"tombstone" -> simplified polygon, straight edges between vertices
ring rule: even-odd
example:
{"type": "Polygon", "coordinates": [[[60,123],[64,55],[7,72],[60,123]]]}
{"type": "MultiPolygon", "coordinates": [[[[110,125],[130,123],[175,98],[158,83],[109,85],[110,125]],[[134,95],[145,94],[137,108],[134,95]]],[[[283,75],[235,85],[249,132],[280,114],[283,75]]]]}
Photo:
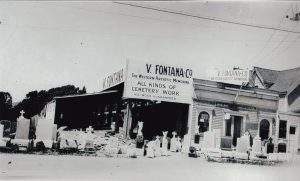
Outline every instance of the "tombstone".
{"type": "Polygon", "coordinates": [[[204,134],[203,147],[208,149],[215,148],[216,146],[216,136],[214,132],[208,131],[206,132],[204,132],[204,134]]]}
{"type": "Polygon", "coordinates": [[[221,144],[221,129],[213,129],[213,131],[215,134],[215,142],[216,148],[220,148],[221,144]]]}
{"type": "Polygon", "coordinates": [[[0,147],[5,147],[6,145],[6,141],[2,140],[3,136],[4,129],[4,125],[0,124],[0,147]]]}
{"type": "Polygon", "coordinates": [[[57,140],[57,124],[53,124],[52,127],[52,140],[55,141],[57,140]]]}
{"type": "Polygon", "coordinates": [[[153,141],[151,141],[147,143],[146,153],[146,157],[150,158],[154,158],[154,148],[155,142],[153,141]]]}
{"type": "Polygon", "coordinates": [[[226,150],[231,150],[232,148],[232,144],[233,138],[231,137],[223,136],[225,137],[221,137],[221,149],[226,150]]]}
{"type": "Polygon", "coordinates": [[[179,136],[177,136],[176,141],[177,149],[176,147],[177,151],[179,151],[180,152],[182,148],[181,139],[179,136]]]}
{"type": "Polygon", "coordinates": [[[143,122],[140,122],[139,120],[138,125],[138,131],[136,139],[136,147],[139,148],[143,148],[144,144],[144,139],[142,131],[143,126],[143,122]]]}
{"type": "Polygon", "coordinates": [[[0,124],[0,139],[4,138],[3,137],[4,129],[4,125],[0,124]]]}
{"type": "Polygon", "coordinates": [[[87,133],[82,132],[84,131],[79,131],[78,147],[79,150],[84,150],[87,138],[87,133]]]}
{"type": "Polygon", "coordinates": [[[257,153],[261,153],[262,152],[261,139],[258,135],[254,138],[252,148],[252,152],[257,153]]]}
{"type": "Polygon", "coordinates": [[[184,135],[182,147],[182,152],[187,153],[189,153],[190,144],[191,138],[192,137],[188,134],[184,135]]]}
{"type": "Polygon", "coordinates": [[[249,136],[245,135],[241,136],[243,137],[237,138],[237,144],[236,151],[240,153],[247,153],[250,147],[250,141],[249,136]]]}
{"type": "Polygon", "coordinates": [[[92,132],[94,129],[90,126],[87,128],[86,129],[87,133],[92,133],[92,132]]]}
{"type": "Polygon", "coordinates": [[[53,136],[53,125],[50,120],[44,119],[39,119],[37,124],[36,131],[36,139],[39,140],[52,140],[53,136]]]}
{"type": "Polygon", "coordinates": [[[174,130],[172,133],[173,137],[171,138],[170,149],[171,152],[176,152],[177,150],[177,142],[176,133],[174,130]]]}
{"type": "Polygon", "coordinates": [[[162,146],[162,156],[167,156],[168,154],[168,144],[167,135],[168,131],[163,131],[162,146]]]}
{"type": "Polygon", "coordinates": [[[156,140],[154,142],[154,156],[156,157],[160,157],[161,155],[161,149],[160,144],[161,146],[160,136],[156,136],[156,140]]]}
{"type": "Polygon", "coordinates": [[[23,114],[25,113],[22,109],[21,114],[21,115],[17,120],[17,126],[15,139],[24,139],[28,140],[29,138],[30,121],[29,119],[24,118],[23,114]]]}

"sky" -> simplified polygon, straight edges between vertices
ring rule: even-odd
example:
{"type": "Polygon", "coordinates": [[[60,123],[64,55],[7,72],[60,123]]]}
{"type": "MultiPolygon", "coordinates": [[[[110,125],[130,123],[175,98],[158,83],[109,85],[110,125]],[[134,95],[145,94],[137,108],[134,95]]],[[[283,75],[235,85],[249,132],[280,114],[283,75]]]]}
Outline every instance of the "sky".
{"type": "Polygon", "coordinates": [[[295,13],[300,11],[300,3],[294,2],[198,2],[193,1],[173,2],[124,2],[126,3],[175,12],[182,14],[169,13],[111,2],[84,1],[60,2],[56,1],[6,2],[0,1],[0,91],[5,91],[11,94],[14,102],[21,101],[29,91],[40,90],[47,90],[54,87],[70,84],[80,87],[86,86],[88,93],[101,91],[101,82],[104,77],[120,69],[126,60],[161,62],[192,67],[196,78],[207,78],[205,74],[206,70],[215,68],[220,69],[231,69],[235,66],[245,69],[251,69],[255,66],[278,70],[300,67],[299,55],[300,45],[300,33],[295,33],[245,26],[182,15],[183,14],[193,15],[215,19],[300,32],[300,23],[289,19],[295,13]]]}

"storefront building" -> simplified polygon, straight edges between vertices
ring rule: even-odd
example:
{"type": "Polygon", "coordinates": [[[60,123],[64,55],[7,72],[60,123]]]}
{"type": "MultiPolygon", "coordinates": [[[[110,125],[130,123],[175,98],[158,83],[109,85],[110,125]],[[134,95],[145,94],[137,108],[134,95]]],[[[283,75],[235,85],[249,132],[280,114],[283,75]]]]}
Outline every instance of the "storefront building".
{"type": "MultiPolygon", "coordinates": [[[[171,137],[174,130],[182,139],[186,134],[190,144],[197,142],[201,143],[204,131],[214,131],[217,136],[217,145],[220,145],[223,138],[229,138],[235,147],[237,138],[248,132],[252,137],[259,136],[263,141],[271,138],[275,144],[275,151],[281,151],[283,144],[286,152],[297,152],[299,148],[300,105],[299,90],[300,81],[293,80],[287,91],[271,89],[272,85],[277,86],[284,78],[273,77],[276,72],[268,71],[269,77],[256,67],[250,71],[237,71],[229,72],[237,81],[224,81],[219,79],[207,80],[193,78],[193,71],[190,67],[168,65],[150,62],[143,62],[127,61],[125,66],[104,78],[101,83],[101,91],[97,93],[75,96],[57,97],[45,107],[43,112],[53,118],[53,122],[59,126],[67,126],[71,129],[85,128],[91,125],[95,129],[111,129],[127,138],[135,138],[139,121],[144,122],[143,130],[144,138],[151,141],[157,135],[161,136],[163,131],[168,131],[167,137],[171,137]],[[195,140],[195,135],[198,131],[200,135],[200,140],[195,140]],[[263,77],[269,81],[260,81],[263,77]],[[274,81],[273,85],[270,80],[274,81]]],[[[224,72],[218,75],[227,76],[228,72],[224,72]]]]}

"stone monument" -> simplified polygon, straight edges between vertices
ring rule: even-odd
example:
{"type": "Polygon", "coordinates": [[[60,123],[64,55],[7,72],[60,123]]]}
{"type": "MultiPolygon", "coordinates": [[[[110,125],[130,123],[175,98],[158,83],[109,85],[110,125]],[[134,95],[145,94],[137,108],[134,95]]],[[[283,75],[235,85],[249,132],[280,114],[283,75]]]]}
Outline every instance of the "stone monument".
{"type": "Polygon", "coordinates": [[[258,154],[262,153],[262,144],[261,146],[262,142],[261,144],[261,138],[257,135],[256,135],[253,141],[252,150],[253,153],[260,153],[258,154]]]}
{"type": "Polygon", "coordinates": [[[24,116],[23,116],[25,112],[23,110],[19,113],[21,113],[21,116],[17,119],[17,123],[16,134],[15,139],[24,139],[28,140],[29,139],[29,135],[30,121],[29,119],[24,118],[24,116]]]}
{"type": "Polygon", "coordinates": [[[161,156],[161,150],[160,143],[161,145],[160,136],[156,136],[156,140],[153,142],[155,142],[154,147],[154,156],[157,157],[161,156]]]}
{"type": "Polygon", "coordinates": [[[211,149],[216,147],[216,137],[215,133],[211,131],[206,131],[208,132],[204,132],[204,134],[203,147],[207,149],[211,149]]]}
{"type": "Polygon", "coordinates": [[[176,133],[174,130],[172,133],[173,137],[171,138],[170,149],[171,152],[176,152],[177,150],[177,144],[176,133]]]}
{"type": "Polygon", "coordinates": [[[6,145],[6,141],[3,141],[2,139],[3,137],[4,125],[0,124],[0,147],[5,147],[6,145]]]}
{"type": "Polygon", "coordinates": [[[142,131],[143,126],[143,122],[139,121],[138,124],[138,130],[136,140],[136,147],[139,148],[143,148],[144,143],[144,139],[142,131]]]}
{"type": "Polygon", "coordinates": [[[163,131],[162,134],[163,132],[162,145],[162,156],[167,156],[168,154],[168,144],[167,135],[168,131],[163,131]]]}

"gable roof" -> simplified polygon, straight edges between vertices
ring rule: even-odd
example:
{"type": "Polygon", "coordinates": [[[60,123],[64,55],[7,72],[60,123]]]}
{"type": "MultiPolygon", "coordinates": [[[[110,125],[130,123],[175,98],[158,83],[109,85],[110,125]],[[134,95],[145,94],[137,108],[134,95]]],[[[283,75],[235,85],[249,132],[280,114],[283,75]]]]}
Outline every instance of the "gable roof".
{"type": "Polygon", "coordinates": [[[300,67],[291,69],[284,70],[280,71],[267,69],[258,67],[254,67],[254,69],[260,77],[262,80],[264,84],[271,84],[271,86],[267,89],[274,90],[280,92],[290,92],[292,87],[296,87],[295,83],[296,84],[298,85],[300,80],[300,67]]]}
{"type": "Polygon", "coordinates": [[[299,84],[298,80],[300,79],[300,67],[298,68],[291,69],[280,71],[277,78],[277,79],[274,84],[270,87],[271,90],[275,90],[281,92],[286,92],[291,89],[289,88],[293,86],[294,86],[295,83],[299,84]]]}
{"type": "Polygon", "coordinates": [[[280,71],[268,69],[258,67],[254,67],[254,69],[258,72],[262,79],[263,83],[275,83],[275,82],[277,79],[278,75],[280,71]]]}

